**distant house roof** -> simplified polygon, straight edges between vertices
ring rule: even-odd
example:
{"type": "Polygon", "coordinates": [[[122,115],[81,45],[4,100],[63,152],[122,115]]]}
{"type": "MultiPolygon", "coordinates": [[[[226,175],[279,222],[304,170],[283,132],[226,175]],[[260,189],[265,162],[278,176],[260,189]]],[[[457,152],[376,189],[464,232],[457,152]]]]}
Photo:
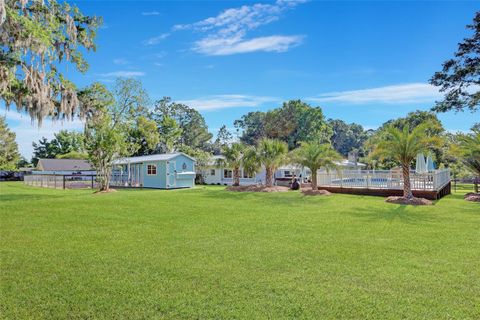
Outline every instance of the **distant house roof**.
{"type": "Polygon", "coordinates": [[[349,160],[346,159],[338,162],[335,163],[339,166],[346,167],[365,167],[366,165],[366,164],[358,162],[353,162],[349,160]]]}
{"type": "Polygon", "coordinates": [[[118,165],[132,163],[139,163],[151,161],[167,161],[175,158],[181,155],[191,159],[193,161],[197,161],[192,157],[191,157],[186,154],[178,152],[179,153],[157,154],[144,156],[134,157],[127,157],[118,159],[113,162],[114,165],[118,165]]]}
{"type": "Polygon", "coordinates": [[[94,170],[91,165],[87,160],[77,159],[39,159],[36,170],[43,171],[92,171],[94,170]]]}

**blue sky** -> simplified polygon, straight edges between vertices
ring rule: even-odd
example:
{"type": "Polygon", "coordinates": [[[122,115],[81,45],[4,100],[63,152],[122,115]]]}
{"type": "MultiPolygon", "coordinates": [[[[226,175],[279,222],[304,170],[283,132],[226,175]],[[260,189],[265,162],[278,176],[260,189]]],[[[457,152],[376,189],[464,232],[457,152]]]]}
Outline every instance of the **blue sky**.
{"type": "MultiPolygon", "coordinates": [[[[453,55],[460,40],[469,34],[465,28],[480,7],[480,2],[438,2],[288,1],[269,1],[75,1],[84,14],[104,16],[104,27],[98,31],[98,52],[86,54],[91,66],[85,76],[69,70],[69,78],[81,87],[97,80],[111,85],[116,76],[132,76],[141,80],[153,100],[168,96],[198,109],[206,119],[211,131],[215,133],[223,123],[233,129],[233,121],[249,111],[269,109],[280,106],[283,100],[300,99],[322,107],[326,116],[360,124],[368,128],[375,128],[390,119],[399,117],[417,109],[428,110],[441,95],[427,83],[434,72],[440,70],[442,63],[453,55]]],[[[44,136],[49,137],[62,128],[81,129],[81,122],[57,123],[46,122],[41,128],[34,127],[27,117],[2,109],[11,127],[15,130],[22,154],[30,159],[32,142],[44,136]]],[[[451,113],[438,115],[448,130],[468,130],[474,122],[480,120],[480,113],[451,113]]]]}

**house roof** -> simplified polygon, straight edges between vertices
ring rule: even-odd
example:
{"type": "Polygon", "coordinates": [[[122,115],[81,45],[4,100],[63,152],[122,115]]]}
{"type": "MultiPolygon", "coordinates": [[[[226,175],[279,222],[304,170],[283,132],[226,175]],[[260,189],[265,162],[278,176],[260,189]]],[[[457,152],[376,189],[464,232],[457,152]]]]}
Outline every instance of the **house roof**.
{"type": "Polygon", "coordinates": [[[89,162],[89,161],[81,159],[39,159],[36,170],[45,171],[92,171],[94,170],[89,162]]]}
{"type": "Polygon", "coordinates": [[[365,167],[366,165],[366,164],[358,162],[353,162],[349,160],[346,159],[338,162],[335,163],[339,166],[346,167],[365,167]]]}
{"type": "Polygon", "coordinates": [[[127,157],[118,159],[113,162],[114,165],[126,164],[131,163],[139,163],[153,161],[168,161],[182,155],[188,158],[189,158],[195,162],[196,161],[193,157],[189,156],[186,154],[179,152],[179,153],[157,154],[144,156],[134,157],[127,157]]]}

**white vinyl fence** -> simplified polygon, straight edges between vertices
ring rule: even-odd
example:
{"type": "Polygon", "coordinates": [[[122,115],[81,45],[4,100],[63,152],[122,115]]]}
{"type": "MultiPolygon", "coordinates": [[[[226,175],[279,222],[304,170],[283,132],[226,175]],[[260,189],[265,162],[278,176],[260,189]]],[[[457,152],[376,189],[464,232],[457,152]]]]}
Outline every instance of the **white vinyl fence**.
{"type": "MultiPolygon", "coordinates": [[[[320,170],[317,174],[317,182],[318,186],[323,186],[349,188],[382,189],[403,189],[403,176],[401,171],[391,170],[333,170],[329,172],[320,170]]],[[[450,172],[447,168],[443,170],[437,170],[427,173],[418,173],[411,171],[410,176],[411,188],[414,190],[441,190],[450,180],[450,172]]]]}

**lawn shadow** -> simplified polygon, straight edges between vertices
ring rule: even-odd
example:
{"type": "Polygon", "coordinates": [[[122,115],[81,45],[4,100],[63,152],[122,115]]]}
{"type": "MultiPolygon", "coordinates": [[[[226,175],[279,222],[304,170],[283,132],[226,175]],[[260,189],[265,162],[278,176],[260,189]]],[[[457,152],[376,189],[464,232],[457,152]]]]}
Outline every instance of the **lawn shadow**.
{"type": "Polygon", "coordinates": [[[406,205],[388,204],[388,206],[382,206],[377,208],[373,206],[369,208],[364,207],[356,208],[347,212],[350,216],[361,218],[369,222],[385,221],[392,222],[396,222],[396,221],[409,224],[421,224],[435,222],[439,221],[439,218],[431,214],[431,213],[421,209],[425,208],[434,209],[434,206],[416,206],[406,205]]]}
{"type": "Polygon", "coordinates": [[[221,201],[226,201],[224,200],[241,202],[250,201],[255,201],[260,202],[263,204],[269,204],[278,206],[295,208],[297,204],[294,199],[298,200],[304,198],[300,196],[300,192],[295,191],[279,192],[245,192],[229,191],[225,189],[221,189],[219,190],[206,190],[203,194],[204,197],[211,198],[221,201]],[[300,198],[293,198],[291,197],[296,195],[300,198]]]}
{"type": "Polygon", "coordinates": [[[0,194],[0,202],[15,201],[30,201],[41,200],[58,198],[62,198],[64,196],[60,195],[54,195],[29,193],[17,194],[2,194],[4,193],[0,194]]]}

